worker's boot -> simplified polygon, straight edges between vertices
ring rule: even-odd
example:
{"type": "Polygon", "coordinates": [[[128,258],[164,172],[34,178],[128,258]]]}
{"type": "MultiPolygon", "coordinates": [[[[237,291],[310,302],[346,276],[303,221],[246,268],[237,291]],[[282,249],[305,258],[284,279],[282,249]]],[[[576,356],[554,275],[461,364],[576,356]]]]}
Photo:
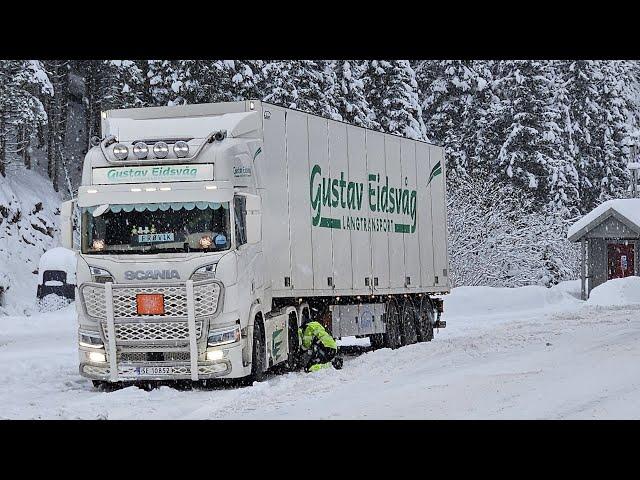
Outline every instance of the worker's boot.
{"type": "Polygon", "coordinates": [[[331,362],[334,368],[338,370],[342,368],[343,366],[343,361],[342,357],[336,356],[331,362]]]}

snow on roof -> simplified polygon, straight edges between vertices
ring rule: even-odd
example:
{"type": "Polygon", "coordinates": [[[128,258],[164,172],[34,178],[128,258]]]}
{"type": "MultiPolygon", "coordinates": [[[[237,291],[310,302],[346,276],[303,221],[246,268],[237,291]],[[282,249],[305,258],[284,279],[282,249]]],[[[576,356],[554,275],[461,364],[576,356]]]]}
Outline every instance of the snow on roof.
{"type": "Polygon", "coordinates": [[[570,241],[577,241],[585,233],[594,227],[614,212],[625,218],[630,223],[634,225],[640,233],[640,198],[632,198],[630,199],[615,199],[604,202],[572,225],[568,230],[567,236],[570,241]]]}
{"type": "Polygon", "coordinates": [[[76,255],[74,251],[61,247],[56,247],[45,252],[40,258],[38,272],[39,280],[39,284],[42,284],[43,280],[43,273],[48,270],[59,270],[67,272],[67,283],[75,283],[75,273],[77,261],[76,255]]]}

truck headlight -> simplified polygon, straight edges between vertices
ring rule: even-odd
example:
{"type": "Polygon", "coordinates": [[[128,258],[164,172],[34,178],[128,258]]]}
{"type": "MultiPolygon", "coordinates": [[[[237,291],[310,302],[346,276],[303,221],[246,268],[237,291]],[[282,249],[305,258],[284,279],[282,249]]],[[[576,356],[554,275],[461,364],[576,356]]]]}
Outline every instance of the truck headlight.
{"type": "Polygon", "coordinates": [[[105,283],[110,282],[115,283],[112,274],[108,271],[99,267],[89,266],[90,272],[92,276],[92,281],[96,283],[105,283]]]}
{"type": "Polygon", "coordinates": [[[79,331],[78,335],[79,337],[79,345],[84,347],[98,349],[104,348],[104,344],[98,332],[83,331],[79,331]]]}
{"type": "Polygon", "coordinates": [[[178,158],[183,158],[188,156],[189,152],[189,145],[184,141],[177,141],[174,145],[173,149],[175,154],[178,158]]]}
{"type": "Polygon", "coordinates": [[[116,144],[113,148],[113,153],[115,157],[119,160],[123,160],[127,159],[128,155],[129,152],[128,147],[123,144],[116,144]]]}
{"type": "Polygon", "coordinates": [[[199,268],[193,272],[191,276],[191,280],[196,281],[200,281],[212,279],[214,278],[216,269],[216,264],[211,264],[199,268]]]}
{"type": "Polygon", "coordinates": [[[235,325],[232,327],[228,327],[224,329],[215,330],[211,332],[208,337],[208,346],[216,346],[238,342],[241,340],[240,325],[235,325]]]}

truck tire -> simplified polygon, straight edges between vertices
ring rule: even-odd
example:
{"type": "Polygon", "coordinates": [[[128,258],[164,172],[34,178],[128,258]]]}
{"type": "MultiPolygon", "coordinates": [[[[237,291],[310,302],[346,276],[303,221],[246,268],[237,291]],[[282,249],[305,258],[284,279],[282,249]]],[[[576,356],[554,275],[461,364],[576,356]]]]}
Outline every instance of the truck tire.
{"type": "Polygon", "coordinates": [[[412,300],[408,298],[403,302],[402,315],[400,324],[402,336],[402,345],[408,345],[413,344],[418,342],[418,336],[417,332],[418,328],[418,316],[412,300]]]}
{"type": "Polygon", "coordinates": [[[288,358],[286,364],[286,370],[291,372],[297,370],[300,352],[300,348],[298,332],[298,323],[295,314],[291,314],[289,318],[288,333],[288,349],[289,347],[288,358]]]}
{"type": "Polygon", "coordinates": [[[383,335],[384,339],[384,346],[392,349],[396,349],[402,346],[402,341],[400,327],[401,316],[397,303],[395,299],[391,299],[387,302],[386,309],[387,310],[386,317],[386,331],[383,335]]]}
{"type": "Polygon", "coordinates": [[[253,333],[253,348],[252,355],[251,374],[249,378],[249,382],[261,382],[264,378],[264,373],[266,369],[266,347],[264,338],[264,328],[262,322],[256,319],[254,324],[253,333]]]}
{"type": "Polygon", "coordinates": [[[384,334],[370,334],[369,337],[371,347],[375,350],[376,349],[384,348],[385,345],[384,334]]]}
{"type": "Polygon", "coordinates": [[[433,328],[435,315],[432,303],[428,296],[424,296],[420,302],[419,319],[418,338],[420,342],[431,341],[434,336],[434,332],[433,328]]]}

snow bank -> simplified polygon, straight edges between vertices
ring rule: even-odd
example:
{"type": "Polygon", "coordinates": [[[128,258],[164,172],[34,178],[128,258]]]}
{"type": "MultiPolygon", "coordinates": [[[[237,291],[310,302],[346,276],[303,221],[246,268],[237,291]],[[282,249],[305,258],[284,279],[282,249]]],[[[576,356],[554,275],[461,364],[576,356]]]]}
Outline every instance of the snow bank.
{"type": "Polygon", "coordinates": [[[444,313],[448,319],[452,317],[477,317],[482,315],[501,314],[513,314],[514,312],[555,310],[559,308],[576,306],[579,302],[579,291],[580,285],[579,281],[567,281],[550,288],[539,286],[528,286],[516,288],[506,288],[475,286],[471,287],[459,287],[452,289],[452,293],[444,297],[444,313]]]}
{"type": "Polygon", "coordinates": [[[594,288],[591,292],[587,303],[592,305],[611,306],[618,306],[625,305],[640,304],[640,277],[631,276],[629,277],[610,280],[594,288]]]}

